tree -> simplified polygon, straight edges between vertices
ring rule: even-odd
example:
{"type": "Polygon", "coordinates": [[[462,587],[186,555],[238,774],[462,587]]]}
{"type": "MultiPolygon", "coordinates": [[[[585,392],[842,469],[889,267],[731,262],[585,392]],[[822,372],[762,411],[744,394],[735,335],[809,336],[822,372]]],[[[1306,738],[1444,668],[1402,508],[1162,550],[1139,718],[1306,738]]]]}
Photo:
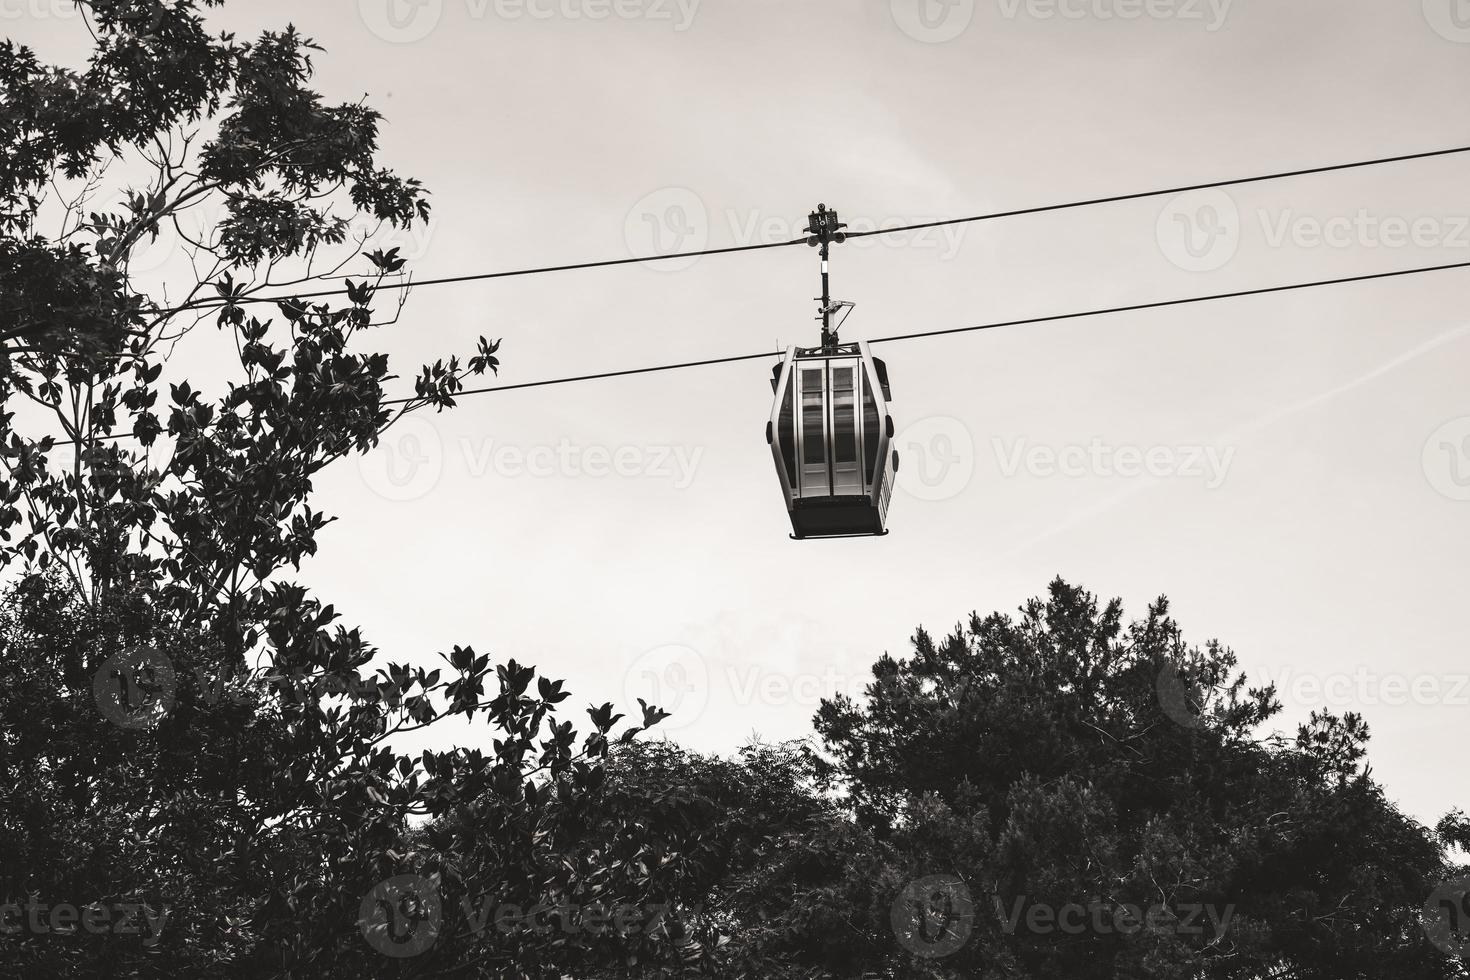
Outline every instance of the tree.
{"type": "MultiPolygon", "coordinates": [[[[560,949],[529,951],[518,959],[547,967],[547,975],[603,979],[639,977],[816,978],[859,976],[873,957],[870,941],[847,923],[854,915],[845,900],[883,891],[883,848],[816,787],[814,755],[805,743],[747,744],[733,759],[690,753],[669,742],[639,740],[618,747],[608,762],[603,790],[560,814],[566,832],[552,835],[578,844],[561,861],[594,863],[602,872],[585,878],[582,892],[565,891],[563,906],[543,909],[536,917],[564,938],[560,949]],[[638,894],[629,884],[636,884],[648,906],[626,908],[627,935],[606,911],[610,895],[638,894]],[[636,868],[636,880],[618,890],[605,887],[610,870],[636,868]]],[[[482,829],[496,822],[482,821],[472,828],[455,819],[440,822],[439,831],[469,830],[479,846],[468,848],[481,861],[496,861],[497,836],[482,829]]],[[[524,911],[523,898],[509,895],[492,908],[524,911]]],[[[504,876],[488,867],[476,876],[481,881],[501,881],[504,876]]],[[[858,907],[855,917],[864,921],[872,910],[858,907]]]]}
{"type": "MultiPolygon", "coordinates": [[[[411,967],[379,952],[420,934],[423,895],[394,881],[453,884],[460,863],[414,822],[493,804],[498,828],[521,845],[498,869],[528,894],[555,890],[566,878],[544,859],[558,846],[538,832],[553,797],[566,807],[594,789],[622,714],[594,706],[584,738],[556,714],[567,693],[533,669],[454,646],[434,669],[384,658],[329,605],[290,580],[330,519],[312,506],[313,477],[335,461],[367,450],[407,412],[452,409],[465,378],[498,368],[497,343],[481,338],[474,353],[423,366],[407,399],[392,399],[390,363],[371,338],[397,319],[373,314],[385,288],[406,284],[403,259],[349,235],[358,214],[396,228],[428,219],[426,192],[376,163],[378,114],[363,104],[326,105],[309,87],[317,45],[288,27],[247,42],[207,33],[201,11],[221,0],[94,0],[78,3],[96,43],[84,68],[51,67],[9,40],[0,45],[0,361],[0,562],[12,576],[1,619],[0,900],[44,918],[0,933],[0,958],[33,976],[362,976],[411,967]],[[172,226],[185,243],[197,273],[171,298],[133,272],[137,247],[172,226]],[[391,739],[451,715],[482,716],[496,735],[482,747],[401,756],[391,739]],[[236,363],[233,380],[213,389],[181,375],[167,354],[184,334],[213,329],[236,363]],[[87,928],[60,940],[44,916],[59,905],[115,915],[131,906],[165,922],[156,934],[87,928]],[[94,209],[118,168],[146,172],[117,209],[94,209]],[[211,200],[223,210],[219,223],[197,238],[180,217],[211,200]],[[367,274],[341,279],[349,263],[367,274]]],[[[626,739],[662,716],[647,706],[626,739]]]]}
{"type": "MultiPolygon", "coordinates": [[[[1281,710],[1273,688],[1249,688],[1233,653],[1217,643],[1191,648],[1160,598],[1143,619],[1125,628],[1119,601],[1100,607],[1093,596],[1058,579],[1046,599],[1029,602],[1018,617],[977,615],[939,644],[920,629],[911,659],[880,658],[864,704],[841,697],[823,704],[814,722],[828,752],[823,777],[842,790],[858,825],[871,830],[901,880],[920,883],[892,906],[897,941],[878,915],[866,922],[879,970],[938,977],[1206,978],[1323,980],[1466,977],[1464,966],[1434,947],[1421,926],[1421,908],[1440,883],[1465,872],[1448,863],[1447,849],[1465,844],[1465,820],[1456,813],[1431,830],[1402,815],[1363,765],[1370,732],[1362,717],[1317,714],[1290,739],[1255,734],[1281,710]]],[[[847,908],[882,905],[855,897],[848,882],[847,908]]]]}

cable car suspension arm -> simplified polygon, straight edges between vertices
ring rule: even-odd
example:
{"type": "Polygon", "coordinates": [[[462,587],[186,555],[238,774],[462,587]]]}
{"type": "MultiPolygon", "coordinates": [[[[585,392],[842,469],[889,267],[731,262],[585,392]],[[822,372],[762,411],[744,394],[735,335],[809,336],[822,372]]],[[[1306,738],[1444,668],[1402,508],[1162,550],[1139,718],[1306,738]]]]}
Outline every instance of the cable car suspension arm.
{"type": "Polygon", "coordinates": [[[807,242],[809,246],[820,247],[822,295],[816,299],[821,304],[818,318],[822,322],[821,345],[823,350],[834,351],[838,344],[838,328],[834,328],[831,322],[832,314],[844,305],[851,307],[851,303],[833,303],[830,294],[829,260],[831,243],[844,243],[847,237],[841,230],[847,227],[846,223],[841,223],[837,213],[820,203],[818,209],[809,215],[809,225],[805,230],[809,236],[807,242]]]}

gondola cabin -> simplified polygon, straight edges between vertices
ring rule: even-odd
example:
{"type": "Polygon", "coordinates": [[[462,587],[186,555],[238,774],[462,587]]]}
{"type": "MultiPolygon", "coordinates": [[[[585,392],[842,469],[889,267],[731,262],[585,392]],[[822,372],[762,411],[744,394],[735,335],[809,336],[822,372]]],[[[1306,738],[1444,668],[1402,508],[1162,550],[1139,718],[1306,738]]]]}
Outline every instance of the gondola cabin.
{"type": "Polygon", "coordinates": [[[807,349],[791,347],[773,371],[774,407],[766,430],[795,539],[886,534],[886,515],[899,458],[891,445],[895,428],[888,409],[890,392],[885,362],[874,358],[866,342],[807,349]]]}

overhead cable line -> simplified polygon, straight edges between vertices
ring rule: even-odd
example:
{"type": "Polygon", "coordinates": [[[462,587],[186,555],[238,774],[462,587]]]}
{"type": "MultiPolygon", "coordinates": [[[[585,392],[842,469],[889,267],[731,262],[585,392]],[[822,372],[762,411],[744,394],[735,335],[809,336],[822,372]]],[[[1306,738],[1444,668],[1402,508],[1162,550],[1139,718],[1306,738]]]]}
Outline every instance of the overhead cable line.
{"type": "MultiPolygon", "coordinates": [[[[872,338],[868,343],[877,344],[1044,323],[1156,309],[1400,277],[1460,269],[1470,269],[1470,261],[1458,263],[1287,284],[1198,296],[992,322],[976,325],[872,338]]],[[[708,359],[520,383],[516,384],[464,390],[454,393],[454,397],[509,391],[705,366],[779,356],[775,350],[708,359]]],[[[387,405],[406,404],[420,399],[405,398],[385,401],[387,405]]]]}
{"type": "MultiPolygon", "coordinates": [[[[1470,153],[1470,145],[1311,168],[1124,194],[940,220],[897,227],[844,233],[846,238],[870,237],[958,224],[972,223],[1075,209],[1163,196],[1386,165],[1470,153]]],[[[405,289],[666,261],[788,247],[811,243],[808,237],[791,240],[529,268],[428,279],[385,282],[374,286],[375,291],[405,289]]],[[[234,301],[238,304],[274,302],[345,295],[348,289],[342,288],[279,296],[243,296],[234,301]]],[[[165,313],[175,313],[193,309],[212,309],[226,305],[223,300],[210,297],[165,313]]]]}
{"type": "Polygon", "coordinates": [[[896,227],[844,233],[847,238],[870,237],[952,225],[1036,214],[1129,201],[1159,196],[1180,194],[1313,175],[1461,154],[1470,152],[1470,146],[1465,146],[1377,159],[1284,172],[1157,190],[1139,192],[979,215],[967,218],[947,219],[896,227]]]}
{"type": "MultiPolygon", "coordinates": [[[[714,248],[695,251],[591,261],[553,266],[539,267],[429,279],[386,282],[373,286],[374,291],[409,289],[431,286],[599,268],[787,247],[806,244],[805,237],[794,240],[714,248]]],[[[348,294],[346,288],[267,297],[259,296],[243,296],[234,300],[235,304],[281,302],[299,299],[310,299],[348,294]]],[[[210,309],[229,305],[221,298],[210,297],[205,300],[163,312],[174,313],[192,309],[210,309]]]]}
{"type": "MultiPolygon", "coordinates": [[[[1197,296],[991,322],[974,325],[871,338],[870,344],[892,343],[909,340],[1142,311],[1379,280],[1383,280],[1446,271],[1470,269],[1470,261],[1287,284],[1197,296]]],[[[476,395],[536,388],[717,365],[779,356],[779,352],[773,350],[698,360],[539,380],[508,385],[460,390],[452,394],[455,399],[476,395]]],[[[400,405],[423,401],[420,397],[383,400],[383,405],[400,405]]],[[[130,438],[131,432],[98,437],[92,441],[107,441],[130,438]]],[[[56,440],[54,446],[77,444],[77,440],[56,440]]]]}

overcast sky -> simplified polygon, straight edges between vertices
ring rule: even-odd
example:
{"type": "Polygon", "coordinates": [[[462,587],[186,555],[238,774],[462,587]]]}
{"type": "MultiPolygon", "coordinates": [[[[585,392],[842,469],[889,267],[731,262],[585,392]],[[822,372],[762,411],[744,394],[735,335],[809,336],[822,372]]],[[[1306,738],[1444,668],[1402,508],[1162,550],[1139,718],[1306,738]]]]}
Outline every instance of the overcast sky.
{"type": "MultiPolygon", "coordinates": [[[[1373,770],[1410,813],[1431,821],[1458,803],[1470,696],[1470,308],[1470,272],[1442,274],[885,345],[903,462],[886,538],[793,543],[762,429],[771,409],[766,361],[468,398],[456,412],[404,426],[373,459],[341,463],[319,480],[319,505],[342,517],[303,576],[394,658],[423,662],[455,642],[538,665],[587,701],[653,699],[677,711],[667,730],[690,747],[729,752],[754,732],[770,740],[805,735],[821,695],[860,690],[874,658],[905,652],[916,625],[942,634],[971,611],[1012,610],[1059,574],[1141,614],[1165,592],[1190,637],[1233,646],[1254,677],[1281,682],[1285,730],[1315,709],[1362,710],[1374,730],[1373,770]]],[[[397,238],[421,278],[793,237],[819,201],[861,229],[1470,144],[1470,2],[1461,0],[902,0],[330,0],[251,0],[209,17],[246,35],[290,21],[324,45],[318,84],[334,100],[363,96],[385,113],[382,161],[430,187],[436,212],[427,231],[397,238]]],[[[851,243],[833,255],[833,295],[858,304],[843,333],[850,340],[1470,259],[1470,157],[1455,157],[851,243]]],[[[475,335],[503,336],[503,383],[814,343],[815,252],[804,248],[416,290],[399,325],[381,338],[404,376],[423,360],[471,349],[475,335]]],[[[60,60],[77,51],[78,23],[50,0],[0,0],[9,34],[60,60]]]]}

